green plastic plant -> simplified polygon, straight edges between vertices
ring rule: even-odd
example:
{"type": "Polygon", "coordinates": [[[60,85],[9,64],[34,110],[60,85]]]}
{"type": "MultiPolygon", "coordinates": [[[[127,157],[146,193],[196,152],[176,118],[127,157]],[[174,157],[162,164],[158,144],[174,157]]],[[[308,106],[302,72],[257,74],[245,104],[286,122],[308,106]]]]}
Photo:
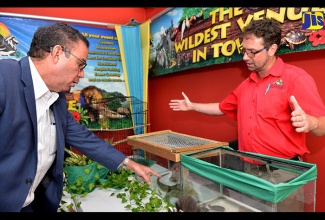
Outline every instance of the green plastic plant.
{"type": "Polygon", "coordinates": [[[138,181],[134,178],[134,173],[127,169],[121,169],[109,174],[108,177],[107,182],[102,182],[99,187],[106,188],[111,188],[120,189],[123,191],[119,193],[112,192],[110,196],[115,196],[121,199],[123,203],[127,203],[124,208],[131,210],[133,212],[155,212],[168,211],[168,207],[175,207],[171,204],[168,196],[164,198],[161,197],[161,192],[154,189],[152,191],[147,183],[142,183],[138,181]]]}
{"type": "MultiPolygon", "coordinates": [[[[109,196],[115,196],[121,199],[121,202],[126,204],[125,208],[130,210],[133,212],[157,212],[168,211],[169,207],[173,208],[175,206],[170,203],[169,196],[161,197],[161,192],[155,189],[151,190],[146,182],[142,183],[138,181],[134,178],[134,173],[127,169],[123,168],[113,172],[109,171],[106,178],[100,181],[96,186],[94,185],[91,187],[96,187],[105,189],[110,188],[116,189],[122,191],[119,193],[112,192],[109,196]]],[[[78,198],[80,197],[84,197],[88,195],[88,190],[85,189],[84,185],[84,181],[81,175],[74,184],[70,184],[66,183],[64,187],[64,191],[70,194],[72,200],[77,201],[76,208],[80,208],[81,202],[78,198]]],[[[68,205],[66,205],[67,202],[61,199],[61,205],[65,205],[69,211],[74,211],[73,208],[74,206],[72,202],[68,205]]],[[[62,212],[66,211],[62,208],[58,209],[62,212]]],[[[64,170],[66,176],[68,175],[65,169],[64,170]]]]}
{"type": "Polygon", "coordinates": [[[87,166],[85,165],[90,164],[94,162],[86,156],[84,155],[80,155],[66,148],[65,147],[65,152],[67,152],[70,156],[65,158],[64,164],[70,166],[87,166]]]}
{"type": "MultiPolygon", "coordinates": [[[[133,179],[127,185],[123,192],[116,194],[116,197],[122,199],[122,203],[128,203],[124,208],[129,209],[133,212],[155,212],[168,211],[168,207],[174,207],[170,202],[168,197],[162,198],[160,192],[155,189],[150,190],[149,185],[146,183],[143,184],[137,180],[133,179]]],[[[112,193],[111,196],[115,196],[115,193],[112,193]]]]}
{"type": "MultiPolygon", "coordinates": [[[[60,206],[58,210],[58,211],[63,212],[68,212],[66,211],[70,212],[74,212],[76,210],[72,209],[74,208],[74,205],[71,201],[70,204],[66,205],[68,203],[64,200],[62,198],[60,202],[60,206]],[[64,208],[65,207],[67,208],[64,208]]],[[[65,194],[63,191],[63,196],[65,196],[65,194]]]]}
{"type": "MultiPolygon", "coordinates": [[[[67,181],[65,182],[63,190],[63,197],[65,194],[65,192],[69,193],[70,197],[73,201],[77,201],[77,203],[75,205],[78,208],[80,208],[81,202],[78,198],[80,197],[84,197],[88,195],[88,191],[90,191],[96,186],[92,183],[87,186],[90,189],[88,190],[87,191],[84,185],[84,181],[82,176],[79,176],[77,180],[74,184],[68,184],[67,181]]],[[[62,212],[65,212],[64,208],[61,208],[67,203],[65,200],[61,199],[60,204],[61,207],[58,209],[62,212]]],[[[69,205],[67,205],[67,209],[71,212],[76,210],[73,210],[74,204],[71,201],[69,205]]],[[[67,172],[64,168],[64,172],[67,177],[68,173],[67,172]]]]}
{"type": "MultiPolygon", "coordinates": [[[[63,197],[65,194],[65,192],[69,193],[71,199],[73,200],[77,197],[85,197],[88,193],[89,190],[90,192],[96,186],[92,183],[87,186],[88,187],[88,191],[86,189],[84,186],[84,181],[82,176],[79,176],[77,180],[74,184],[68,184],[67,180],[66,178],[63,190],[63,197]]],[[[81,155],[77,154],[72,151],[65,148],[65,150],[70,156],[65,158],[64,164],[70,166],[85,166],[85,165],[93,163],[93,161],[85,156],[86,155],[81,155]]],[[[65,206],[67,202],[61,198],[59,211],[63,212],[67,211],[63,208],[65,206]]],[[[74,204],[71,202],[70,204],[66,206],[69,212],[73,211],[74,204]]],[[[64,171],[65,176],[67,179],[68,173],[65,166],[64,171]]],[[[79,208],[82,202],[78,201],[76,205],[77,208],[79,208]]],[[[83,171],[87,173],[87,168],[83,171]]]]}

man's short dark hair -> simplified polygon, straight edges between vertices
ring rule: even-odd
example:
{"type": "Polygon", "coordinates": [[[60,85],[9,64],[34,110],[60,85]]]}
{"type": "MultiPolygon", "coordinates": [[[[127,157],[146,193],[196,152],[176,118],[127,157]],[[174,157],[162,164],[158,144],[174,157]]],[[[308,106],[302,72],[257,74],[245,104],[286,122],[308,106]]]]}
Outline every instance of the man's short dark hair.
{"type": "Polygon", "coordinates": [[[264,19],[260,20],[253,20],[245,27],[244,28],[244,37],[252,34],[256,36],[258,38],[263,38],[264,42],[264,46],[268,49],[271,45],[276,44],[278,45],[278,49],[280,47],[282,30],[281,29],[280,23],[275,20],[271,19],[264,19]]]}
{"type": "Polygon", "coordinates": [[[48,51],[49,53],[52,47],[56,45],[60,45],[70,49],[76,43],[80,40],[85,43],[88,49],[89,47],[89,42],[86,37],[85,37],[76,29],[71,26],[64,23],[56,23],[45,26],[39,27],[34,34],[30,47],[30,49],[27,54],[28,55],[35,58],[43,59],[48,51]]]}

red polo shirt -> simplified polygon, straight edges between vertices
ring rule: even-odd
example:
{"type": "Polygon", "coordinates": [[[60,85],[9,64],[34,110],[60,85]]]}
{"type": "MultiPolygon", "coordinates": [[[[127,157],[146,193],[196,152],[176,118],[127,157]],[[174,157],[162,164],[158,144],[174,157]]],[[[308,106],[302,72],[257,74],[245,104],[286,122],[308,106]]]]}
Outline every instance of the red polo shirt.
{"type": "Polygon", "coordinates": [[[276,63],[269,71],[266,76],[259,80],[255,71],[246,79],[220,103],[220,110],[225,114],[238,121],[238,138],[239,150],[246,152],[251,152],[283,158],[291,158],[297,155],[302,155],[309,152],[306,146],[306,140],[305,133],[297,133],[291,122],[291,112],[294,110],[290,103],[290,96],[294,95],[299,104],[306,113],[315,116],[325,116],[325,106],[318,92],[314,79],[306,72],[302,69],[285,63],[278,57],[276,63]]]}

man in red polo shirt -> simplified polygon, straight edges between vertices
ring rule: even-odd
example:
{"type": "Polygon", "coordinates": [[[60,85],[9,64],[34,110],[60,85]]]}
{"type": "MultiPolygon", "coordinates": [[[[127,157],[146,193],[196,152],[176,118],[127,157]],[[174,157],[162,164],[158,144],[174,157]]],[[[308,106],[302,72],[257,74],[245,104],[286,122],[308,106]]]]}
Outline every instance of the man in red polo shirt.
{"type": "MultiPolygon", "coordinates": [[[[306,133],[310,132],[317,136],[325,135],[325,106],[318,92],[314,79],[305,71],[298,67],[284,63],[280,57],[276,56],[281,40],[281,28],[279,23],[271,19],[253,21],[245,27],[241,51],[248,68],[251,72],[250,76],[245,80],[223,100],[219,103],[194,103],[182,92],[184,99],[180,100],[176,99],[171,100],[169,104],[171,109],[175,111],[187,111],[191,110],[210,115],[226,115],[236,120],[238,124],[238,145],[233,148],[245,152],[250,152],[288,159],[300,159],[305,154],[310,153],[306,146],[306,133]]],[[[225,167],[246,172],[252,174],[276,184],[286,181],[286,173],[279,170],[272,170],[268,167],[262,166],[260,162],[241,158],[230,155],[225,155],[229,157],[225,161],[225,167]]],[[[301,187],[284,200],[278,204],[278,211],[299,211],[304,210],[304,198],[303,187],[301,187]]]]}
{"type": "Polygon", "coordinates": [[[252,21],[245,29],[242,47],[243,60],[246,62],[248,69],[252,71],[249,77],[245,80],[223,100],[219,103],[197,103],[191,102],[187,96],[183,93],[184,100],[171,100],[169,104],[171,109],[175,111],[186,111],[193,110],[202,113],[212,115],[226,115],[238,121],[238,149],[245,152],[253,152],[288,159],[303,155],[310,152],[306,146],[306,140],[305,133],[310,131],[317,136],[325,135],[325,106],[318,92],[314,79],[305,71],[298,67],[284,63],[282,59],[276,55],[280,45],[281,37],[281,27],[277,21],[269,19],[252,21]]]}

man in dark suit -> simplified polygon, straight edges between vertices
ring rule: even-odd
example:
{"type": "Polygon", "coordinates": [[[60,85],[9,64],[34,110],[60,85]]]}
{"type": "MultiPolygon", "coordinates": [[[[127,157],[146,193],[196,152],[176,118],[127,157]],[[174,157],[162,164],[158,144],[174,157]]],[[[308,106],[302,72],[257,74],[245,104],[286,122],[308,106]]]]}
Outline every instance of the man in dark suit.
{"type": "Polygon", "coordinates": [[[67,108],[65,93],[83,78],[88,54],[89,42],[79,31],[68,25],[61,23],[54,24],[38,28],[33,37],[28,55],[19,61],[11,59],[0,60],[0,135],[1,139],[0,148],[0,212],[40,211],[45,212],[57,212],[63,191],[64,146],[73,146],[77,150],[114,172],[117,168],[124,166],[137,174],[150,184],[150,175],[161,176],[148,167],[137,163],[131,160],[107,142],[99,138],[81,124],[77,123],[67,108]]]}

